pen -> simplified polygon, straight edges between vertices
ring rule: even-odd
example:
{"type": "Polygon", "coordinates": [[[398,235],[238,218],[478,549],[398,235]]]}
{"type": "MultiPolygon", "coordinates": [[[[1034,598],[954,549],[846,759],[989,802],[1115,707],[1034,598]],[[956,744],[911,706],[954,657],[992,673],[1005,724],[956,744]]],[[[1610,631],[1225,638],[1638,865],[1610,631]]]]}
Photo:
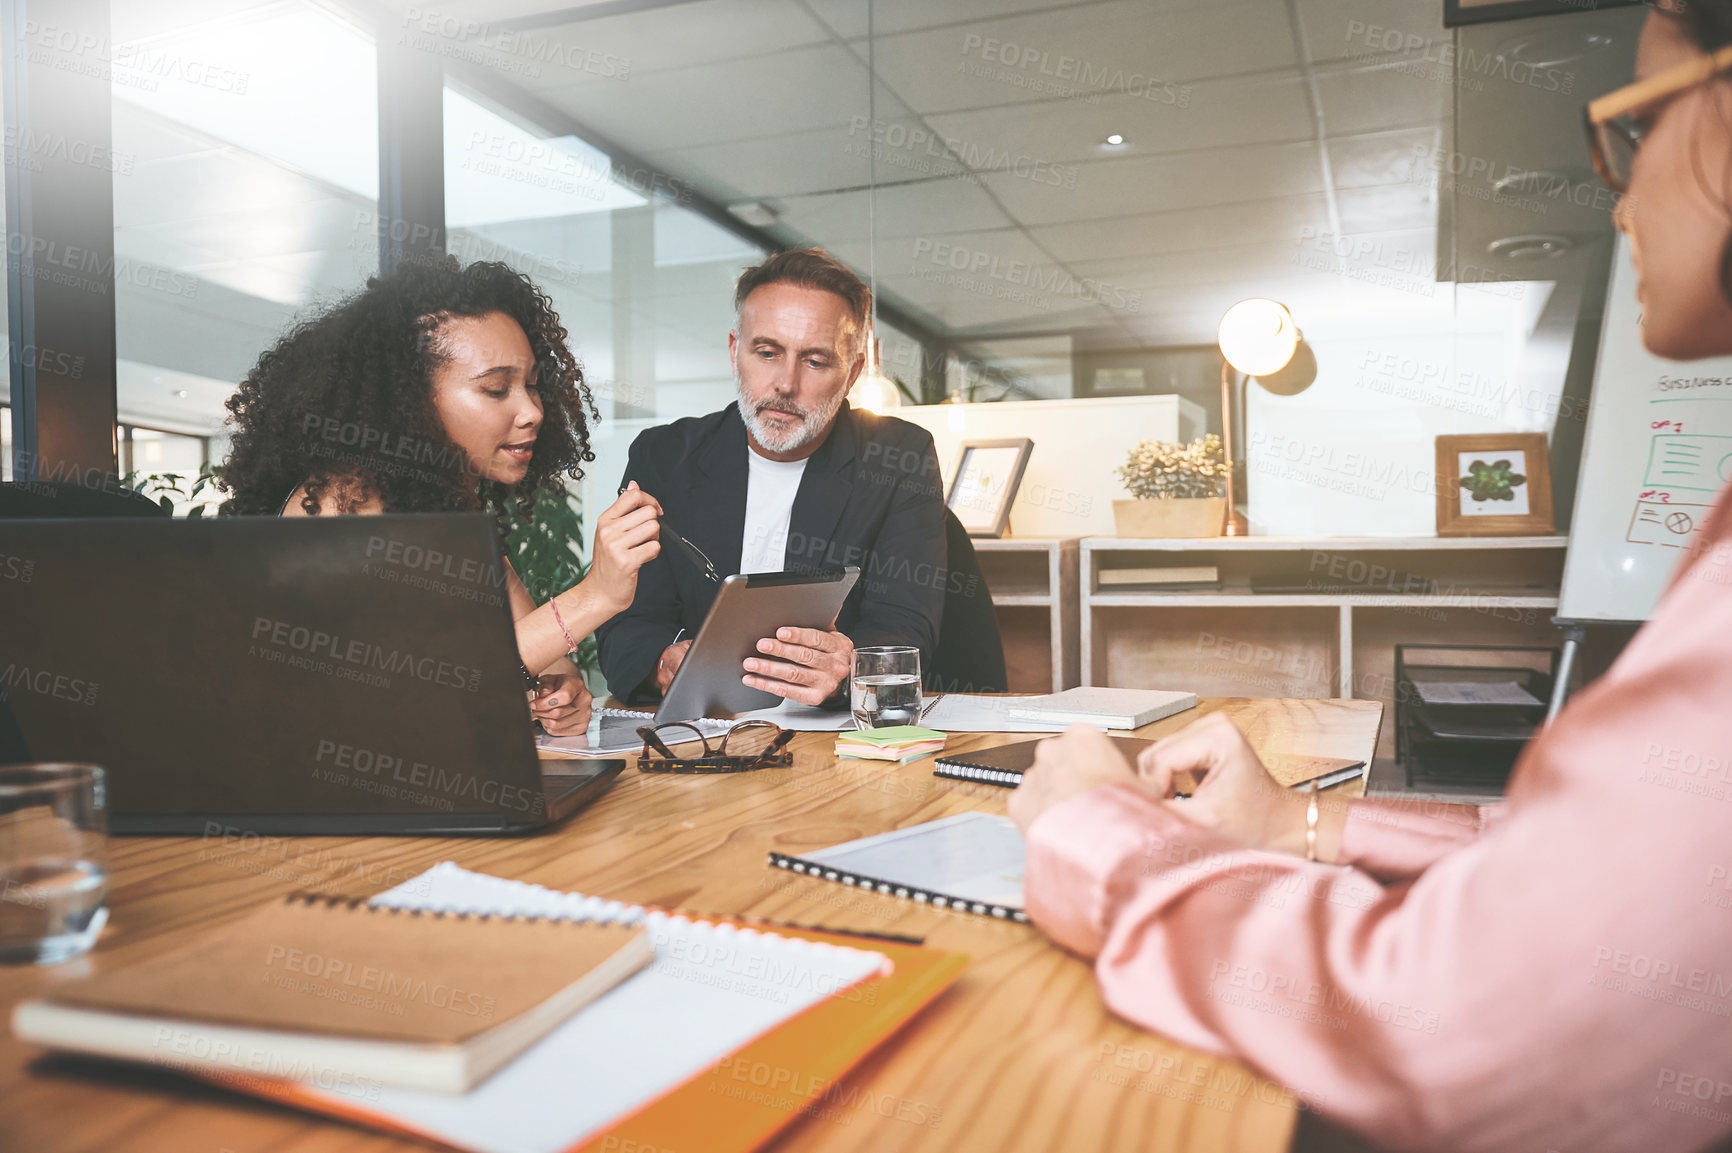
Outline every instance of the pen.
{"type": "MultiPolygon", "coordinates": [[[[687,557],[708,580],[719,583],[720,578],[713,564],[705,553],[676,530],[664,514],[660,519],[663,530],[672,536],[674,543],[678,545],[687,557]]],[[[627,488],[622,485],[617,495],[623,495],[627,488]]]]}
{"type": "Polygon", "coordinates": [[[726,920],[749,924],[816,933],[867,939],[922,947],[925,943],[925,937],[862,930],[833,928],[760,918],[719,914],[704,914],[680,910],[681,915],[726,920]]]}

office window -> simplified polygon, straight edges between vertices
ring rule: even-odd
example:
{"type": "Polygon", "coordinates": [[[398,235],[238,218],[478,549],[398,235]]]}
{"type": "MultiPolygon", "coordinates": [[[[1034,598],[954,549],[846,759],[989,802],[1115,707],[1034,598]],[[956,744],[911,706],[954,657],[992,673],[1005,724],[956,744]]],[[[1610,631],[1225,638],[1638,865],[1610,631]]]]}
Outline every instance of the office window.
{"type": "Polygon", "coordinates": [[[220,432],[226,398],[263,350],[287,328],[299,309],[359,288],[378,265],[375,213],[378,195],[377,68],[372,37],[324,7],[304,0],[288,0],[235,13],[164,2],[114,5],[113,107],[117,384],[120,421],[155,430],[135,448],[135,465],[147,467],[139,451],[162,451],[165,461],[187,455],[168,435],[203,438],[220,432]]]}
{"type": "Polygon", "coordinates": [[[12,445],[11,412],[9,406],[0,405],[0,482],[12,480],[12,445]]]}
{"type": "Polygon", "coordinates": [[[520,115],[455,86],[447,86],[444,103],[445,183],[449,251],[465,261],[499,260],[529,275],[555,303],[603,416],[599,426],[590,432],[598,460],[586,467],[585,493],[591,502],[610,503],[631,441],[643,427],[722,408],[735,394],[725,341],[733,324],[732,285],[740,270],[762,258],[763,250],[684,207],[653,196],[614,177],[614,159],[574,136],[551,136],[520,115]]]}
{"type": "Polygon", "coordinates": [[[214,513],[221,494],[206,490],[193,500],[191,491],[203,464],[209,460],[210,445],[208,438],[125,424],[119,427],[119,453],[122,475],[131,478],[130,483],[154,499],[166,495],[175,502],[175,515],[184,516],[196,505],[205,505],[207,514],[214,513]]]}

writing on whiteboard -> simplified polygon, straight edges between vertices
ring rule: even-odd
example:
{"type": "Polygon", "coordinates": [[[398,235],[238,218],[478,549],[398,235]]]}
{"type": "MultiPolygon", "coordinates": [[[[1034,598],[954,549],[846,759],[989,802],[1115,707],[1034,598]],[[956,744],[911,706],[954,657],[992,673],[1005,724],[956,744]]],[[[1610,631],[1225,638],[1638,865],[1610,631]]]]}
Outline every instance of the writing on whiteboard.
{"type": "Polygon", "coordinates": [[[1644,484],[1709,492],[1717,492],[1732,479],[1732,436],[1688,435],[1661,432],[1652,436],[1644,484]]]}
{"type": "Polygon", "coordinates": [[[1653,494],[1657,499],[1638,499],[1626,536],[1629,543],[1681,548],[1689,547],[1691,537],[1706,520],[1712,505],[1696,503],[1670,503],[1671,494],[1662,492],[1653,494]]]}

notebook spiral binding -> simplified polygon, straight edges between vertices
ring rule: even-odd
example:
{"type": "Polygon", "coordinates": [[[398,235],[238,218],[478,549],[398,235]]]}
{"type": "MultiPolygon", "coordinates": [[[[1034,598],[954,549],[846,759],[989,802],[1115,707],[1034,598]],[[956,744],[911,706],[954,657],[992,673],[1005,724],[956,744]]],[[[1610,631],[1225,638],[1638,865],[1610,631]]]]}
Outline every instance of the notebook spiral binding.
{"type": "Polygon", "coordinates": [[[979,902],[973,902],[879,879],[807,863],[797,858],[771,851],[770,863],[778,868],[883,894],[930,904],[937,908],[947,908],[1025,924],[1030,923],[1025,911],[979,902]]]}
{"type": "Polygon", "coordinates": [[[623,928],[636,928],[634,924],[609,919],[579,919],[571,917],[534,914],[475,912],[453,909],[429,909],[410,906],[372,903],[370,896],[350,897],[306,891],[294,891],[283,897],[283,903],[290,905],[298,903],[308,906],[342,907],[349,911],[385,912],[395,915],[407,914],[411,916],[486,921],[491,920],[572,924],[577,925],[613,925],[623,928]]]}
{"type": "Polygon", "coordinates": [[[933,773],[935,777],[984,783],[1007,788],[1016,788],[1020,783],[1023,774],[960,760],[941,760],[936,763],[933,773]]]}

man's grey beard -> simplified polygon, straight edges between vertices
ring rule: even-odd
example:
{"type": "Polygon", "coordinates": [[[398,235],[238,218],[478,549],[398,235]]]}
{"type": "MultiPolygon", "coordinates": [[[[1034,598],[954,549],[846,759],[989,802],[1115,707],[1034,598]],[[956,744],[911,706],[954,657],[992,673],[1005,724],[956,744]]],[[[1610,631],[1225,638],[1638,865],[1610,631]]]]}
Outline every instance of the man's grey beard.
{"type": "Polygon", "coordinates": [[[781,431],[769,425],[748,395],[736,372],[736,386],[742,419],[753,439],[761,447],[775,453],[791,452],[806,446],[823,434],[838,411],[844,399],[844,393],[839,393],[817,410],[807,410],[785,399],[774,398],[764,403],[769,407],[799,416],[802,422],[792,429],[781,431]]]}

